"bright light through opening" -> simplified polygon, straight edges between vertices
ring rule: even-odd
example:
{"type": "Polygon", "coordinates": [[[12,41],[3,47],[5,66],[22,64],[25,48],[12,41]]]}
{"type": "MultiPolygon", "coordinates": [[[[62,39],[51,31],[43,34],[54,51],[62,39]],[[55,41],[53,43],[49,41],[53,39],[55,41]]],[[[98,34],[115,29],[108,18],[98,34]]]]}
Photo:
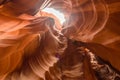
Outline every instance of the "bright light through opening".
{"type": "Polygon", "coordinates": [[[64,14],[52,8],[46,8],[42,10],[42,11],[53,14],[54,15],[59,19],[61,24],[62,24],[66,21],[65,20],[64,14]]]}

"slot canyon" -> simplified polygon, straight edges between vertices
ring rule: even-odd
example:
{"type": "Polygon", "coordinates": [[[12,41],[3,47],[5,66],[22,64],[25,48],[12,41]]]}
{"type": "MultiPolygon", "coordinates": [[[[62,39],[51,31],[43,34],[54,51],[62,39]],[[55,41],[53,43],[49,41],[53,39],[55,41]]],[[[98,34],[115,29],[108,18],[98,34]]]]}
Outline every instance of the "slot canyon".
{"type": "Polygon", "coordinates": [[[120,22],[120,0],[0,0],[0,80],[120,80],[120,22]]]}

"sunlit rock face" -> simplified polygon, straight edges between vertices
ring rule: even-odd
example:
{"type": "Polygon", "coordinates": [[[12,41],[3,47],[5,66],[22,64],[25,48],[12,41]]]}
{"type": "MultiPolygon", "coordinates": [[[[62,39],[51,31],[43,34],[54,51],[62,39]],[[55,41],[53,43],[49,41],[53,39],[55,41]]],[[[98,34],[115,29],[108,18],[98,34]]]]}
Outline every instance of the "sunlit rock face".
{"type": "Polygon", "coordinates": [[[0,80],[96,80],[98,78],[106,80],[119,80],[120,75],[116,73],[120,71],[120,66],[119,62],[120,58],[120,45],[119,47],[120,41],[120,19],[119,21],[120,13],[120,0],[30,0],[0,0],[0,5],[1,3],[0,10],[0,80]],[[98,64],[99,62],[94,64],[91,59],[89,52],[99,57],[103,60],[103,64],[98,64]],[[106,69],[109,69],[111,74],[112,72],[116,74],[108,75],[103,77],[104,72],[105,74],[106,69]],[[105,65],[105,70],[99,71],[105,65]],[[109,68],[109,63],[114,69],[109,68]],[[94,72],[98,72],[99,76],[95,74],[94,72]]]}
{"type": "Polygon", "coordinates": [[[46,8],[42,10],[43,12],[50,13],[56,16],[59,20],[61,25],[65,22],[65,18],[63,13],[62,15],[62,13],[58,11],[53,8],[46,8]]]}

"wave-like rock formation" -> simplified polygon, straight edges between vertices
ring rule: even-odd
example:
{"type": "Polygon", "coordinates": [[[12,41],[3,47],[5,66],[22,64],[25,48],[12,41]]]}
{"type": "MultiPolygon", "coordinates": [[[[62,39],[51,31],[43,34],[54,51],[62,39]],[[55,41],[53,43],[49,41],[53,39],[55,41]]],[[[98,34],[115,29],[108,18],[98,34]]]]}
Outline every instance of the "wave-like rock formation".
{"type": "Polygon", "coordinates": [[[119,64],[120,56],[120,19],[119,21],[120,13],[119,9],[120,5],[120,0],[0,0],[0,80],[120,80],[120,62],[119,64]],[[59,11],[64,14],[66,20],[62,26],[59,21],[54,15],[41,11],[46,8],[53,8],[59,11]]]}

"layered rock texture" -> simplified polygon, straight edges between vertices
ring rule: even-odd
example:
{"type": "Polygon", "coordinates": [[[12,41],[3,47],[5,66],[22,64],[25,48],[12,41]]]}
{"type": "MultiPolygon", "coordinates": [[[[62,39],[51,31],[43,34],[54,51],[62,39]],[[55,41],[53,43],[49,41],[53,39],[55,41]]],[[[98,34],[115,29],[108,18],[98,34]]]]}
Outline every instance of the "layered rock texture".
{"type": "Polygon", "coordinates": [[[120,22],[120,0],[0,0],[0,80],[120,80],[120,22]],[[54,15],[47,13],[41,11],[45,8],[53,8],[59,11],[64,14],[66,20],[62,26],[57,18],[54,15]]]}

